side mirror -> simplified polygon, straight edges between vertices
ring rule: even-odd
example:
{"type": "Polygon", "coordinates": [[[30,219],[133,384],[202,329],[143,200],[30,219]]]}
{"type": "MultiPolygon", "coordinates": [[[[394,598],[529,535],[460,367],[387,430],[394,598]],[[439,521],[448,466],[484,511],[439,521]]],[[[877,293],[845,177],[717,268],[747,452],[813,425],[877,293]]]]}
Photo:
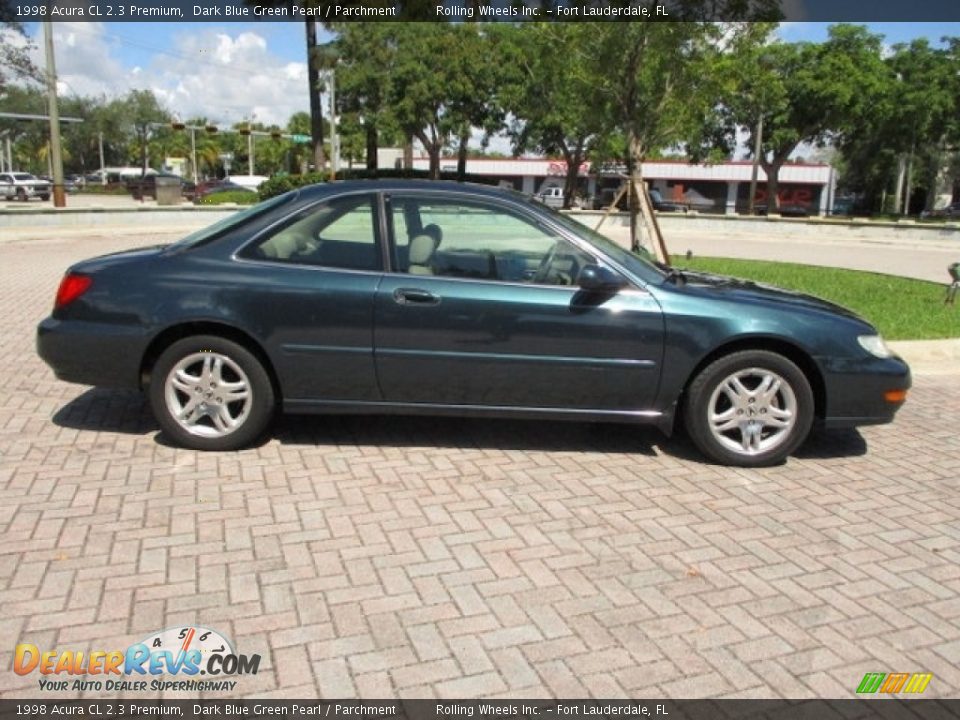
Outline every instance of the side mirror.
{"type": "Polygon", "coordinates": [[[592,292],[616,292],[626,284],[626,280],[617,273],[606,267],[590,263],[582,268],[578,277],[578,286],[584,290],[592,292]]]}

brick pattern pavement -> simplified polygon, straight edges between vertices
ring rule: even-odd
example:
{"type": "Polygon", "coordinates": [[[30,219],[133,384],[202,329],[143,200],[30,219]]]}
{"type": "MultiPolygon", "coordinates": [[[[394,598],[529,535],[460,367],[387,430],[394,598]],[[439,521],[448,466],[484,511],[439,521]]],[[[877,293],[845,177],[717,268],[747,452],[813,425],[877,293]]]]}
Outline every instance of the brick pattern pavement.
{"type": "Polygon", "coordinates": [[[131,239],[86,238],[0,244],[0,387],[0,694],[5,697],[37,696],[36,674],[23,678],[12,673],[12,647],[23,640],[45,648],[120,649],[161,628],[195,623],[219,629],[243,652],[263,655],[260,674],[241,678],[234,694],[265,697],[647,696],[850,697],[865,671],[932,671],[928,697],[956,696],[960,687],[960,378],[921,378],[896,424],[816,438],[784,466],[755,472],[704,465],[683,440],[664,441],[653,429],[577,424],[388,418],[284,418],[269,443],[241,453],[203,454],[166,447],[140,395],[60,384],[33,353],[33,327],[49,310],[58,278],[69,261],[131,245],[131,239]]]}

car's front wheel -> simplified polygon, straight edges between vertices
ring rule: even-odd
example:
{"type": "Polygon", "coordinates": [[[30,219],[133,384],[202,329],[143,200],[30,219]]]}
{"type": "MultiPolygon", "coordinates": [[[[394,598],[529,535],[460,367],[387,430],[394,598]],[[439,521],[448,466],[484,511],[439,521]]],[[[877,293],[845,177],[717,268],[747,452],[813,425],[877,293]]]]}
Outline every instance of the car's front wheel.
{"type": "Polygon", "coordinates": [[[809,433],[814,418],[814,399],[810,384],[803,372],[790,360],[776,353],[756,350],[736,352],[718,359],[702,370],[689,386],[684,406],[684,417],[688,434],[699,449],[710,458],[722,464],[749,467],[767,466],[781,462],[802,443],[809,433]]]}
{"type": "Polygon", "coordinates": [[[174,342],[158,358],[152,369],[149,394],[152,410],[163,432],[178,445],[194,449],[215,451],[234,450],[248,446],[264,432],[273,416],[275,401],[271,380],[259,360],[241,345],[217,336],[194,336],[174,342]]]}

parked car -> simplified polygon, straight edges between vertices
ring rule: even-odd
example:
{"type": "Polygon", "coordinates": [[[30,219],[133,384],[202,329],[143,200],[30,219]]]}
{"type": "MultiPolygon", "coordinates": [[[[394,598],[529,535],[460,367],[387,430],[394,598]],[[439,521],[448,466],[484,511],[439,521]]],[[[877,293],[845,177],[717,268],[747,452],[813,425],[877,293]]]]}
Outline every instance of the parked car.
{"type": "Polygon", "coordinates": [[[177,445],[204,450],[233,450],[260,438],[277,410],[295,413],[395,413],[650,423],[670,434],[678,417],[698,448],[714,462],[756,467],[781,461],[802,443],[816,419],[828,428],[891,422],[911,383],[909,367],[889,350],[873,326],[849,311],[814,297],[731,278],[681,271],[633,254],[574,220],[512,191],[453,183],[393,180],[326,183],[294,190],[237,213],[174,244],[117,253],[76,263],[63,276],[52,314],[38,326],[37,351],[62,380],[93,385],[143,388],[164,435],[177,445]]]}
{"type": "MultiPolygon", "coordinates": [[[[658,189],[652,187],[649,191],[654,210],[658,212],[687,212],[688,208],[685,204],[664,200],[658,189]]],[[[593,208],[597,210],[605,210],[612,204],[618,193],[618,189],[605,188],[594,197],[593,208]]],[[[624,211],[629,210],[629,202],[626,192],[617,199],[617,210],[624,211]]]]}
{"type": "Polygon", "coordinates": [[[954,202],[942,208],[922,213],[920,217],[927,218],[949,218],[951,219],[960,217],[960,202],[954,202]]]}
{"type": "Polygon", "coordinates": [[[191,201],[195,198],[196,184],[181,177],[170,173],[156,173],[126,181],[126,186],[136,201],[148,198],[157,199],[156,191],[158,178],[167,178],[179,181],[181,188],[181,193],[184,198],[191,201]]]}
{"type": "Polygon", "coordinates": [[[51,192],[51,187],[49,183],[40,179],[29,173],[13,172],[15,173],[0,173],[0,193],[7,201],[15,199],[26,202],[35,197],[43,201],[49,200],[51,192]]]}
{"type": "MultiPolygon", "coordinates": [[[[810,213],[810,208],[806,206],[797,204],[784,204],[779,207],[778,212],[781,217],[792,217],[799,218],[808,217],[810,213]]],[[[756,204],[754,210],[756,215],[768,215],[769,209],[767,204],[756,204]]]]}
{"type": "Polygon", "coordinates": [[[534,195],[534,199],[552,208],[563,208],[565,198],[563,187],[552,186],[541,190],[540,192],[534,195]]]}

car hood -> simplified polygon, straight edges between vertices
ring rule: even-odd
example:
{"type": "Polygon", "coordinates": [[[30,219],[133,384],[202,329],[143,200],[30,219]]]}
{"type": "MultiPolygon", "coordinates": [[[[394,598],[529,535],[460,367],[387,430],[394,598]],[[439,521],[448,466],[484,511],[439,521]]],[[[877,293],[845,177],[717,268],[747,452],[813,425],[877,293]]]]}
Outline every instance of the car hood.
{"type": "Polygon", "coordinates": [[[836,314],[866,322],[862,317],[844,307],[815,296],[748,280],[725,276],[684,270],[682,275],[687,288],[699,290],[715,296],[724,296],[740,301],[751,301],[836,314]]]}

